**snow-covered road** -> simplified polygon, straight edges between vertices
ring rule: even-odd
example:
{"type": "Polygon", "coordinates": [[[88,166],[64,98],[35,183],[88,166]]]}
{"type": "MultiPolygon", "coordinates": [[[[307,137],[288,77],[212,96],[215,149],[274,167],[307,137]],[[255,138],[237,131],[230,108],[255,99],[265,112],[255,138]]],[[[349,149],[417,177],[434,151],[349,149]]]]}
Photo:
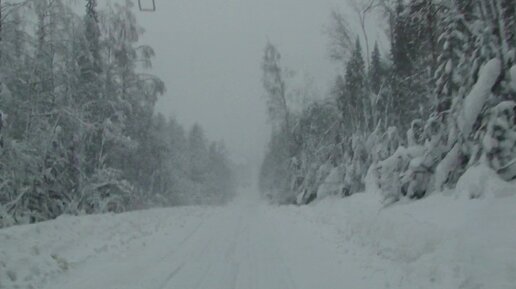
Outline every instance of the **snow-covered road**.
{"type": "Polygon", "coordinates": [[[272,206],[253,198],[252,192],[224,207],[186,207],[141,211],[116,215],[64,216],[52,221],[31,225],[13,227],[0,230],[0,288],[69,289],[225,289],[238,288],[242,289],[385,288],[485,288],[516,289],[516,233],[514,229],[516,217],[516,198],[490,199],[478,201],[460,200],[438,195],[414,203],[404,204],[390,208],[382,208],[375,194],[360,194],[344,199],[329,199],[312,206],[272,206]]]}
{"type": "MultiPolygon", "coordinates": [[[[321,235],[314,231],[314,226],[285,216],[279,209],[254,202],[241,201],[224,208],[206,208],[194,216],[195,221],[187,221],[179,231],[172,226],[164,225],[150,236],[145,236],[145,241],[137,242],[115,253],[109,251],[72,266],[65,273],[60,274],[45,287],[49,289],[124,288],[171,289],[176,288],[229,289],[234,288],[263,289],[342,288],[349,277],[343,274],[342,267],[330,246],[321,246],[321,235]]],[[[162,220],[162,224],[177,224],[174,213],[162,220]]]]}

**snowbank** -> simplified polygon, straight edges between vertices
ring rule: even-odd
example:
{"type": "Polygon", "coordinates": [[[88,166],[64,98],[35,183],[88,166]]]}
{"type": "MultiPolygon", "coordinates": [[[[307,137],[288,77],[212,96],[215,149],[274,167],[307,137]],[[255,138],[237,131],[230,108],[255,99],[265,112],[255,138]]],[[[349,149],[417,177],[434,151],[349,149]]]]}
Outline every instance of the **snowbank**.
{"type": "MultiPolygon", "coordinates": [[[[378,278],[378,288],[451,288],[469,288],[512,289],[516,288],[516,209],[516,197],[472,199],[457,198],[452,194],[434,194],[429,197],[416,202],[400,203],[387,207],[381,206],[381,195],[371,193],[362,193],[343,199],[325,199],[307,209],[302,208],[296,213],[308,220],[332,228],[340,236],[343,252],[357,259],[357,265],[368,269],[363,272],[378,272],[373,275],[364,273],[364,278],[378,278]]],[[[473,178],[477,173],[473,169],[468,175],[473,178]]],[[[483,188],[489,189],[494,187],[486,184],[483,188]]],[[[516,185],[512,185],[512,190],[516,192],[516,185]]],[[[471,179],[466,176],[464,182],[471,179]]]]}
{"type": "MultiPolygon", "coordinates": [[[[458,189],[467,194],[481,190],[493,190],[476,199],[456,198],[457,194],[435,193],[421,200],[410,202],[401,201],[386,207],[381,204],[382,196],[378,193],[359,193],[346,198],[330,197],[307,206],[248,206],[244,202],[236,212],[223,206],[214,212],[228,212],[224,214],[211,214],[213,210],[200,207],[176,208],[134,212],[117,215],[104,215],[73,217],[65,216],[53,221],[33,225],[17,226],[0,230],[0,288],[76,288],[72,286],[53,286],[57,276],[65,276],[74,282],[86,282],[106,267],[114,271],[115,279],[125,279],[132,272],[143,276],[142,284],[167,282],[187,261],[193,261],[183,277],[198,279],[215,267],[209,276],[213,281],[237,273],[239,261],[244,260],[242,277],[258,288],[288,288],[287,284],[277,283],[285,277],[304,276],[294,281],[303,282],[302,286],[289,286],[293,288],[459,289],[514,289],[516,284],[516,195],[497,193],[497,189],[504,188],[505,192],[516,192],[516,185],[492,178],[484,166],[468,170],[460,181],[458,189]],[[191,244],[189,252],[177,260],[169,259],[157,264],[153,261],[165,251],[175,248],[182,252],[182,244],[191,244]],[[315,282],[326,276],[335,277],[340,271],[346,282],[335,284],[336,280],[327,280],[331,286],[315,282]],[[80,269],[85,267],[89,273],[77,280],[80,269]],[[260,278],[270,278],[266,283],[275,286],[260,286],[260,278]],[[123,270],[115,269],[127,260],[131,260],[123,270]],[[204,228],[194,241],[189,237],[197,234],[197,228],[204,228]],[[270,268],[281,271],[271,278],[270,268]],[[155,275],[148,276],[149,271],[162,279],[152,281],[155,275]],[[203,220],[215,220],[202,227],[203,220]],[[143,274],[140,269],[155,266],[143,274]],[[265,210],[257,215],[250,212],[265,210]],[[331,263],[323,262],[331,257],[331,263]]],[[[102,288],[126,288],[108,284],[102,288]]],[[[130,288],[150,288],[136,284],[130,288]]],[[[174,288],[195,288],[194,285],[174,288]]],[[[212,286],[206,288],[232,288],[212,286]]]]}
{"type": "Polygon", "coordinates": [[[42,288],[52,277],[65,272],[74,266],[78,266],[89,259],[108,254],[114,255],[131,250],[132,246],[144,244],[151,241],[160,232],[177,232],[181,236],[185,228],[185,222],[197,222],[201,216],[202,208],[187,207],[183,208],[149,210],[115,215],[111,214],[74,217],[75,216],[61,216],[55,220],[31,225],[21,225],[0,230],[0,288],[42,288]],[[174,222],[166,222],[173,218],[174,222]]]}
{"type": "Polygon", "coordinates": [[[481,164],[467,170],[459,180],[456,187],[456,191],[459,196],[467,198],[494,197],[496,198],[513,196],[516,195],[516,186],[501,179],[496,172],[486,165],[481,164]]]}

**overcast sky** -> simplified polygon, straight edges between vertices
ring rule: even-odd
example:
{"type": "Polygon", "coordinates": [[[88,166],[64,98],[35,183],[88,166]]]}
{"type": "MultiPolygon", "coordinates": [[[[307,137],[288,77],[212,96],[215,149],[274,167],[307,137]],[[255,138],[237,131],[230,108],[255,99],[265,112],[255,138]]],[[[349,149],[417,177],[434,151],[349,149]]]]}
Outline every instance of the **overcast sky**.
{"type": "Polygon", "coordinates": [[[203,126],[209,138],[213,140],[224,140],[232,154],[240,158],[245,156],[252,161],[260,160],[268,139],[270,129],[267,120],[262,89],[260,64],[266,42],[270,41],[277,46],[282,55],[282,64],[296,72],[299,78],[313,78],[315,87],[324,93],[335,74],[336,68],[328,59],[328,38],[324,31],[329,22],[330,10],[335,7],[345,9],[346,1],[324,0],[156,0],[157,11],[153,13],[138,13],[139,23],[147,30],[141,42],[151,45],[156,50],[153,72],[163,79],[167,86],[167,93],[158,101],[157,110],[167,115],[173,116],[181,123],[188,127],[197,122],[203,126]]]}

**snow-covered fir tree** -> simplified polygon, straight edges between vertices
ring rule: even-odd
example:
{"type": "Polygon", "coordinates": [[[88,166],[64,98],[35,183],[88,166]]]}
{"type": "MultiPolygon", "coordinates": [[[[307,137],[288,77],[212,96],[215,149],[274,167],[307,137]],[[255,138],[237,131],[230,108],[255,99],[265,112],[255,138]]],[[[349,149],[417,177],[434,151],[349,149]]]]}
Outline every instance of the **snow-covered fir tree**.
{"type": "MultiPolygon", "coordinates": [[[[382,57],[376,44],[371,55],[365,55],[370,61],[369,67],[365,67],[362,48],[357,40],[354,47],[349,44],[349,28],[343,19],[332,17],[331,42],[332,60],[345,67],[344,73],[337,76],[329,97],[340,112],[333,122],[326,124],[318,137],[323,140],[324,132],[329,132],[338,126],[334,141],[340,152],[332,155],[332,162],[326,162],[309,156],[310,151],[322,150],[329,144],[323,141],[313,144],[309,133],[296,134],[296,142],[304,145],[288,154],[290,166],[285,167],[282,179],[295,180],[290,187],[298,197],[296,202],[305,203],[309,199],[325,196],[330,191],[343,195],[353,194],[364,189],[366,182],[384,192],[387,203],[406,198],[421,198],[434,191],[453,187],[467,170],[480,164],[486,164],[506,180],[514,179],[514,143],[512,134],[515,126],[513,114],[516,87],[514,83],[516,51],[515,42],[515,4],[505,0],[485,0],[475,1],[453,0],[439,1],[427,0],[383,1],[373,9],[381,9],[389,27],[390,55],[382,57]],[[331,188],[316,176],[319,171],[334,184],[331,188]]],[[[314,124],[318,123],[317,118],[325,119],[324,113],[305,109],[291,118],[293,131],[307,120],[314,124]]],[[[267,156],[262,167],[262,176],[272,174],[275,159],[270,156],[280,152],[278,142],[281,134],[273,135],[267,156]]],[[[272,182],[268,182],[264,189],[269,191],[279,188],[272,182]]]]}

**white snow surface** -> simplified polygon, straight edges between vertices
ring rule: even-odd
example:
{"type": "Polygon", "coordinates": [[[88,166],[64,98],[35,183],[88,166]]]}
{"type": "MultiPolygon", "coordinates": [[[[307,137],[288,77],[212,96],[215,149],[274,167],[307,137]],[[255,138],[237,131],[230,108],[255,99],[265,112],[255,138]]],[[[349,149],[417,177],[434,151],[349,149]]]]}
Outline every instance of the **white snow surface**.
{"type": "Polygon", "coordinates": [[[516,91],[516,65],[513,65],[510,70],[510,72],[509,72],[511,77],[510,80],[510,85],[512,89],[516,91]]]}
{"type": "Polygon", "coordinates": [[[340,181],[342,178],[342,168],[340,167],[335,167],[337,168],[332,168],[329,174],[325,179],[323,183],[319,186],[317,193],[317,197],[320,198],[324,198],[330,196],[339,194],[342,190],[342,185],[340,181]]]}
{"type": "Polygon", "coordinates": [[[464,100],[463,108],[458,120],[462,134],[467,137],[470,133],[477,118],[490,94],[493,87],[501,72],[502,63],[499,59],[495,58],[486,63],[480,70],[478,80],[464,100]]]}
{"type": "Polygon", "coordinates": [[[384,208],[380,204],[381,195],[375,193],[360,193],[344,199],[330,198],[305,206],[271,206],[260,202],[250,190],[246,196],[225,207],[188,207],[150,210],[122,214],[73,217],[66,216],[41,224],[18,226],[0,230],[0,288],[82,289],[87,288],[120,289],[159,289],[193,289],[198,288],[221,289],[240,288],[244,289],[385,288],[473,288],[512,289],[516,287],[516,196],[471,200],[438,193],[417,202],[399,203],[384,208]]]}
{"type": "Polygon", "coordinates": [[[480,198],[484,197],[491,198],[502,198],[516,195],[516,186],[501,179],[496,172],[483,163],[476,166],[469,168],[459,179],[455,189],[459,196],[467,198],[480,198]]]}

